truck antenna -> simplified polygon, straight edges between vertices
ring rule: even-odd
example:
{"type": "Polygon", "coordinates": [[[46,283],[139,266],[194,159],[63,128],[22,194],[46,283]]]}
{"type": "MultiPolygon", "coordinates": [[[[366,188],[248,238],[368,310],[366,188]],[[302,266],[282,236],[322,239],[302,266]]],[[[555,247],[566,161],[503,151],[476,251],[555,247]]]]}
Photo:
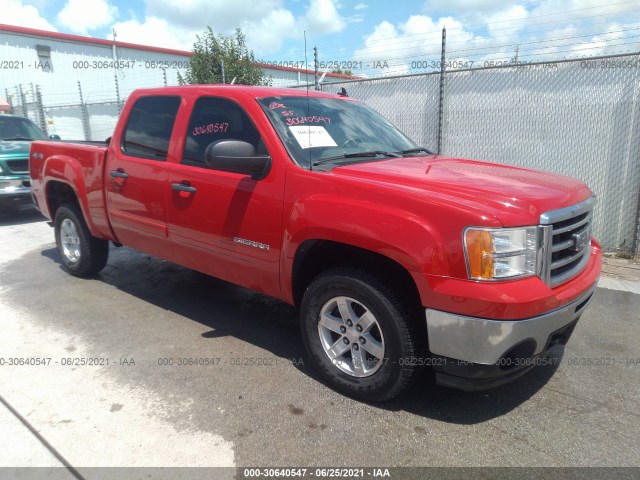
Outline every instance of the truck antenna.
{"type": "MultiPolygon", "coordinates": [[[[309,96],[309,88],[308,73],[309,75],[307,52],[307,46],[306,29],[304,32],[304,38],[305,60],[305,69],[306,87],[307,109],[306,116],[308,117],[310,113],[309,96]]],[[[310,124],[308,127],[308,141],[309,163],[309,170],[312,172],[313,168],[311,156],[311,135],[310,124]]]]}

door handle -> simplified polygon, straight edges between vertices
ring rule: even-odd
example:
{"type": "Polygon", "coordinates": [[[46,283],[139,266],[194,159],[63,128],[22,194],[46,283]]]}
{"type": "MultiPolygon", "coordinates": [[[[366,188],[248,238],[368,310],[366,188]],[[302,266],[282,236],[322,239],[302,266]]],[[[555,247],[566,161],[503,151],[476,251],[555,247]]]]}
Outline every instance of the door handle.
{"type": "Polygon", "coordinates": [[[181,183],[173,183],[171,186],[174,191],[191,193],[195,193],[197,190],[197,188],[187,184],[181,183]]]}
{"type": "Polygon", "coordinates": [[[110,172],[110,176],[113,178],[120,178],[124,179],[128,178],[128,174],[122,170],[120,169],[118,170],[113,170],[110,172]]]}

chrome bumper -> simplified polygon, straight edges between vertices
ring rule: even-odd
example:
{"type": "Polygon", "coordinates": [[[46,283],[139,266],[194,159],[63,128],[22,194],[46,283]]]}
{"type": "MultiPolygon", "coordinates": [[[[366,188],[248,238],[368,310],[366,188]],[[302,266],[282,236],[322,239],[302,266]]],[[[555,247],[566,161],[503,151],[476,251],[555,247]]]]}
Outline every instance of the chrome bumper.
{"type": "Polygon", "coordinates": [[[0,196],[11,196],[30,195],[32,189],[28,186],[25,186],[25,182],[29,183],[28,181],[22,180],[0,180],[0,196]]]}
{"type": "Polygon", "coordinates": [[[559,309],[537,317],[513,321],[501,321],[472,317],[468,317],[426,308],[426,318],[429,347],[432,354],[472,363],[489,365],[498,363],[502,357],[514,347],[523,342],[532,340],[536,343],[533,355],[541,354],[549,342],[552,334],[578,319],[591,300],[596,287],[595,283],[590,289],[576,300],[559,309]]]}

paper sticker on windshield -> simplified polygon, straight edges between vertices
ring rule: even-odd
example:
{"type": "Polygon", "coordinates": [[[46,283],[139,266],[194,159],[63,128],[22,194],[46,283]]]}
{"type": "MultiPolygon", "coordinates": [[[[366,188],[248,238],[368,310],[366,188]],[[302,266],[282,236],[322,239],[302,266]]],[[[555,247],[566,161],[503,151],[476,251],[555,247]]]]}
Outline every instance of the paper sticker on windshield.
{"type": "Polygon", "coordinates": [[[334,140],[323,126],[290,126],[289,128],[300,145],[302,149],[306,149],[316,147],[333,147],[337,146],[334,140]]]}

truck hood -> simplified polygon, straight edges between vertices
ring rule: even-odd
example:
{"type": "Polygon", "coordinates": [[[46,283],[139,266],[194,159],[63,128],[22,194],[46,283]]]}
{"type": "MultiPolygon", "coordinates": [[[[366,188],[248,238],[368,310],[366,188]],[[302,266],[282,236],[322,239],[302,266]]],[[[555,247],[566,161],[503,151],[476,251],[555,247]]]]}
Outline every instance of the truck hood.
{"type": "Polygon", "coordinates": [[[29,158],[29,152],[31,141],[8,141],[0,140],[0,158],[5,159],[22,159],[29,158]]]}
{"type": "Polygon", "coordinates": [[[409,157],[362,163],[338,167],[331,172],[335,175],[351,177],[355,179],[389,185],[406,191],[427,201],[453,203],[496,217],[504,226],[515,226],[537,224],[542,213],[572,205],[584,200],[592,195],[586,184],[580,180],[562,175],[485,162],[442,156],[409,157]]]}

